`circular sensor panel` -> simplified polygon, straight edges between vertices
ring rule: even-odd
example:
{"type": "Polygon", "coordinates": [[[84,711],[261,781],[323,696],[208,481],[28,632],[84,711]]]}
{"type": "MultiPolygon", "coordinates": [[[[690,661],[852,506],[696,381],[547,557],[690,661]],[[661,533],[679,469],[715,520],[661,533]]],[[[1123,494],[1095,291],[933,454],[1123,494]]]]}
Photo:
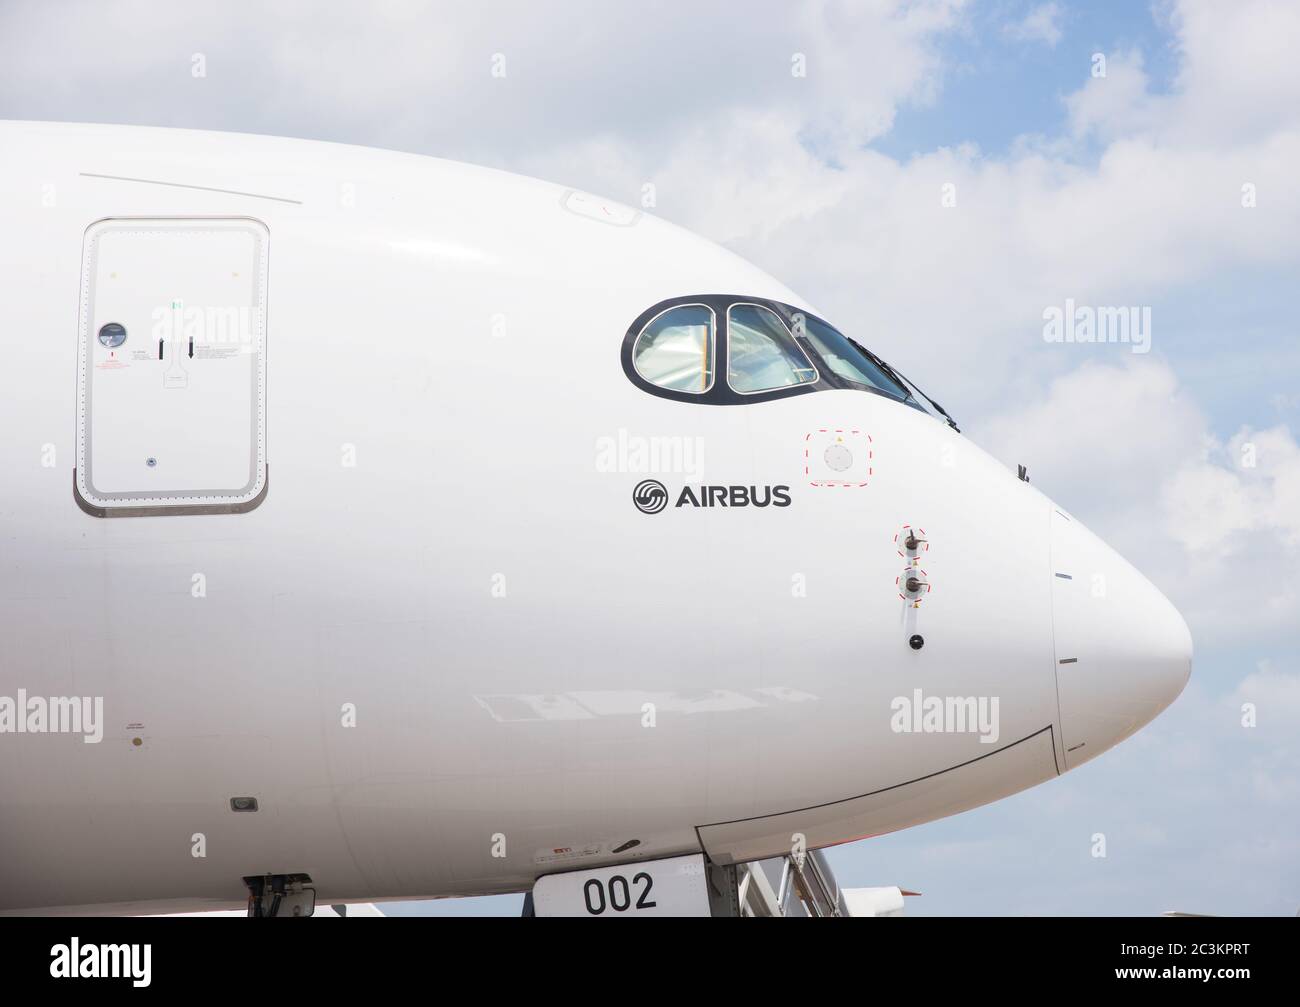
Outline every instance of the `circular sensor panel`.
{"type": "Polygon", "coordinates": [[[824,453],[824,460],[827,467],[836,472],[842,472],[848,470],[853,465],[853,454],[847,447],[840,443],[834,443],[827,447],[824,453]]]}
{"type": "Polygon", "coordinates": [[[119,323],[111,322],[101,327],[98,334],[98,340],[103,347],[114,348],[121,346],[127,338],[127,332],[124,326],[119,323]]]}

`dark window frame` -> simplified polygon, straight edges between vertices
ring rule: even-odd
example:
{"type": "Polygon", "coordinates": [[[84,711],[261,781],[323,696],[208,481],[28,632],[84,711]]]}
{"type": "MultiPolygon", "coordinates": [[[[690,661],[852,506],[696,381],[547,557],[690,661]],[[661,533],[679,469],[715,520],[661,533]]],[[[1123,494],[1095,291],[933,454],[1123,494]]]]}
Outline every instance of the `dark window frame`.
{"type": "Polygon", "coordinates": [[[794,316],[801,315],[834,329],[831,323],[809,311],[766,298],[739,294],[693,294],[663,300],[646,309],[629,326],[621,345],[621,362],[625,374],[632,384],[651,395],[675,401],[717,406],[754,404],[832,389],[866,392],[923,411],[913,400],[902,399],[883,390],[848,380],[836,374],[806,336],[799,334],[794,316]],[[712,309],[716,320],[714,339],[714,377],[712,387],[704,392],[686,392],[661,387],[645,379],[636,371],[633,361],[633,350],[642,331],[655,318],[669,309],[685,305],[703,305],[712,309]],[[776,389],[744,393],[731,389],[727,372],[719,370],[719,362],[729,361],[729,308],[736,304],[752,304],[772,310],[791,333],[796,343],[816,368],[819,377],[815,381],[776,389]]]}

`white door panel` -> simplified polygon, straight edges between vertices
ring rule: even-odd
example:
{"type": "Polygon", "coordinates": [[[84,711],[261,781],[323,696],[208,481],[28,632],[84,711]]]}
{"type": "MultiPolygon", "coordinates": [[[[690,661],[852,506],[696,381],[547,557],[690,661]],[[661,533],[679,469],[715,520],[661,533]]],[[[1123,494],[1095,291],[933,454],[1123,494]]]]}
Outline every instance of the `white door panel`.
{"type": "Polygon", "coordinates": [[[266,478],[264,338],[265,334],[268,231],[252,219],[119,219],[100,220],[87,230],[83,255],[78,402],[78,492],[84,507],[101,516],[168,512],[226,511],[244,509],[259,496],[266,478]]]}

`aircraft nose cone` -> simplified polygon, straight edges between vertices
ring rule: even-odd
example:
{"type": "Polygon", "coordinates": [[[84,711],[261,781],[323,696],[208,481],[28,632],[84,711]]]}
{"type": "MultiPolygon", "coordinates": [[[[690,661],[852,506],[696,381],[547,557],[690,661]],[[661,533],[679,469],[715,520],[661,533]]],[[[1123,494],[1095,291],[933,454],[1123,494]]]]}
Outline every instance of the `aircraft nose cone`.
{"type": "MultiPolygon", "coordinates": [[[[1181,693],[1190,677],[1193,647],[1189,628],[1176,607],[1153,585],[1142,577],[1142,584],[1133,587],[1137,610],[1143,613],[1143,625],[1128,638],[1116,644],[1116,665],[1132,674],[1132,683],[1127,692],[1136,709],[1144,705],[1152,710],[1144,723],[1170,705],[1181,693]]],[[[1106,632],[1108,628],[1104,616],[1098,619],[1098,632],[1106,632]]]]}
{"type": "Polygon", "coordinates": [[[1060,716],[1067,768],[1072,768],[1110,748],[1145,725],[1175,700],[1189,680],[1193,647],[1187,624],[1172,603],[1128,562],[1076,522],[1058,513],[1053,524],[1053,603],[1060,716]]]}

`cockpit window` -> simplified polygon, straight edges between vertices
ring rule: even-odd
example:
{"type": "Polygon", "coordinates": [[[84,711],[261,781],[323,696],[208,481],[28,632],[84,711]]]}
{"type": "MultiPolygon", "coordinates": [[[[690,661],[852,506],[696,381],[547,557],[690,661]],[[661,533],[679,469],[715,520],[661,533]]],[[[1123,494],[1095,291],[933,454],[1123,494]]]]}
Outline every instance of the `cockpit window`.
{"type": "Polygon", "coordinates": [[[911,397],[907,390],[890,377],[850,340],[838,331],[818,319],[802,315],[796,315],[795,332],[807,338],[816,353],[836,375],[847,381],[867,386],[904,400],[911,397]]]}
{"type": "Polygon", "coordinates": [[[746,405],[828,391],[854,390],[881,397],[943,420],[958,429],[946,412],[894,367],[808,310],[759,296],[718,293],[694,293],[663,300],[645,309],[628,327],[619,348],[620,364],[629,381],[644,392],[661,399],[712,406],[746,405]],[[716,369],[724,368],[727,380],[716,380],[716,369]]]}
{"type": "Polygon", "coordinates": [[[817,370],[776,313],[758,304],[733,304],[728,310],[728,381],[732,389],[743,394],[766,391],[815,382],[818,378],[817,370]]]}
{"type": "Polygon", "coordinates": [[[712,308],[698,304],[688,304],[670,308],[650,320],[638,336],[633,351],[633,362],[636,372],[647,381],[659,387],[674,391],[696,394],[707,392],[713,384],[716,322],[712,308]]]}

